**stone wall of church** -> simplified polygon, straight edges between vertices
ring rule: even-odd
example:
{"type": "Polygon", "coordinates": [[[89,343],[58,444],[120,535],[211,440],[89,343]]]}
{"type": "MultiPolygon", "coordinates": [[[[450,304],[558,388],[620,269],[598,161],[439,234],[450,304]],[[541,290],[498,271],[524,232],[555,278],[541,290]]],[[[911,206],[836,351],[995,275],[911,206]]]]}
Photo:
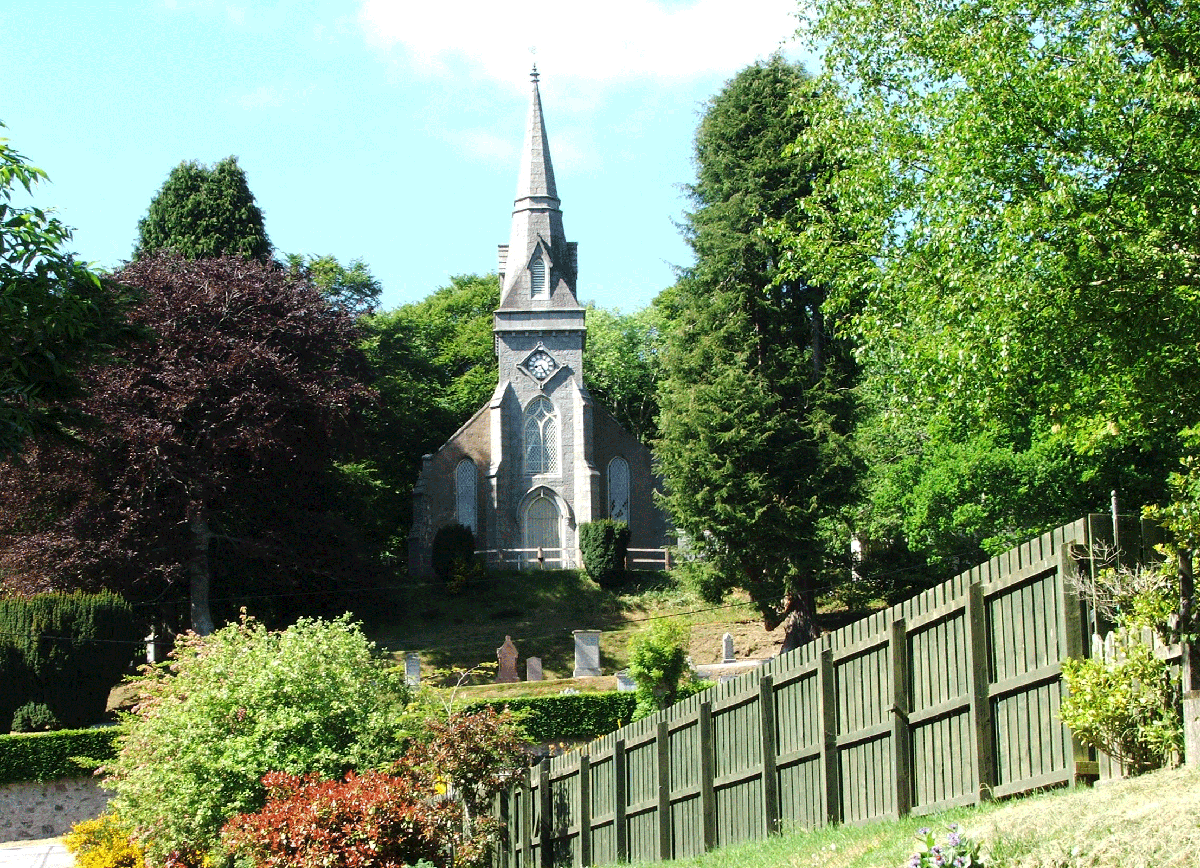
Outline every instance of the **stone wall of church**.
{"type": "MultiPolygon", "coordinates": [[[[616,457],[624,458],[629,463],[630,477],[630,548],[660,548],[670,544],[669,536],[671,529],[663,512],[654,502],[655,492],[661,490],[661,480],[654,474],[651,451],[619,424],[609,413],[598,407],[593,412],[594,462],[600,473],[600,484],[602,491],[607,489],[609,463],[616,457]]],[[[596,518],[607,518],[608,496],[601,496],[601,503],[605,505],[605,513],[596,518]]]]}

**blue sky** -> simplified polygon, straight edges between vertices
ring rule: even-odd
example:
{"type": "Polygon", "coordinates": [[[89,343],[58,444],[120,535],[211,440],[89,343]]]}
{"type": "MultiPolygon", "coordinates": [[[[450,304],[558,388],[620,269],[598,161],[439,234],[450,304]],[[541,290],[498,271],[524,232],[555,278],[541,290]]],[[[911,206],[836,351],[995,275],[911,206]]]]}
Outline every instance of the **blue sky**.
{"type": "Polygon", "coordinates": [[[34,197],[76,230],[72,248],[83,258],[109,268],[130,257],[139,219],[172,168],[186,158],[210,164],[235,154],[265,215],[267,232],[278,251],[363,259],[383,284],[385,308],[423,298],[456,274],[495,271],[496,245],[507,241],[532,61],[536,61],[567,236],[580,244],[579,298],[626,311],[643,306],[673,280],[672,266],[691,262],[675,225],[687,205],[679,186],[694,179],[690,141],[704,104],[739,69],[782,48],[795,59],[796,0],[606,0],[585,3],[359,0],[135,0],[89,3],[41,0],[0,9],[0,46],[7,78],[0,116],[12,145],[52,178],[34,197]]]}

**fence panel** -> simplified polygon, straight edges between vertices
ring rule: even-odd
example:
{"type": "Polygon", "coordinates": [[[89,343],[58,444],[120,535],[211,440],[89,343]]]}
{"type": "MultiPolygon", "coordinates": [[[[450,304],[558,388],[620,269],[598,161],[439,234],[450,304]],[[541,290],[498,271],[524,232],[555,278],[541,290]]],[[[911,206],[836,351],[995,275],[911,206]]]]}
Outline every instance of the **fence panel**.
{"type": "MultiPolygon", "coordinates": [[[[500,802],[509,827],[500,868],[544,868],[690,857],[712,848],[757,839],[782,828],[815,828],[830,822],[858,822],[950,807],[1069,781],[1082,766],[1096,767],[1058,720],[1062,658],[1086,654],[1082,640],[1086,612],[1063,576],[1076,570],[1072,547],[1087,548],[1093,534],[1113,536],[1111,519],[1092,515],[1025,543],[903,603],[846,626],[735,679],[593,742],[584,751],[541,764],[500,802]]],[[[1118,528],[1123,550],[1140,548],[1131,524],[1118,528]]]]}

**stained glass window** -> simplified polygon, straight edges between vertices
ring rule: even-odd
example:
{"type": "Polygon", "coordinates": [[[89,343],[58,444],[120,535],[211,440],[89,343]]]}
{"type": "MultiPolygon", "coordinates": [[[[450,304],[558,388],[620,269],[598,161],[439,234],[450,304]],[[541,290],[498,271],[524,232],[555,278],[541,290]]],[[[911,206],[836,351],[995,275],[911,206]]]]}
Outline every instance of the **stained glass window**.
{"type": "Polygon", "coordinates": [[[539,396],[532,401],[525,410],[524,433],[524,454],[525,472],[530,474],[547,473],[557,473],[559,468],[556,418],[552,402],[544,396],[539,396]]]}
{"type": "Polygon", "coordinates": [[[629,524],[630,516],[630,479],[629,466],[626,460],[620,457],[616,457],[611,460],[608,466],[608,486],[609,518],[615,521],[623,521],[629,524]]]}
{"type": "Polygon", "coordinates": [[[457,464],[455,475],[456,497],[456,511],[458,523],[470,528],[473,532],[478,533],[477,516],[477,478],[476,467],[473,461],[465,458],[457,464]]]}

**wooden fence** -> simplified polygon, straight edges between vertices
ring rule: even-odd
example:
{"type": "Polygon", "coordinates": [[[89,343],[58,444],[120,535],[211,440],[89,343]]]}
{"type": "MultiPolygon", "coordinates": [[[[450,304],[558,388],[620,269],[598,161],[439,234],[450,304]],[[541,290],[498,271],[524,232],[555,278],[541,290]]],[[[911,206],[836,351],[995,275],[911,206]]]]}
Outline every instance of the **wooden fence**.
{"type": "MultiPolygon", "coordinates": [[[[1076,590],[1093,544],[1113,541],[1109,516],[1090,516],[1046,534],[926,592],[775,659],[755,670],[527,771],[525,779],[497,801],[508,835],[497,861],[501,868],[546,868],[682,858],[793,828],[811,828],[834,822],[855,823],[939,810],[1097,776],[1098,764],[1058,720],[1062,659],[1089,653],[1091,616],[1076,590]]],[[[1134,521],[1123,521],[1120,536],[1126,552],[1141,535],[1134,521]]]]}

